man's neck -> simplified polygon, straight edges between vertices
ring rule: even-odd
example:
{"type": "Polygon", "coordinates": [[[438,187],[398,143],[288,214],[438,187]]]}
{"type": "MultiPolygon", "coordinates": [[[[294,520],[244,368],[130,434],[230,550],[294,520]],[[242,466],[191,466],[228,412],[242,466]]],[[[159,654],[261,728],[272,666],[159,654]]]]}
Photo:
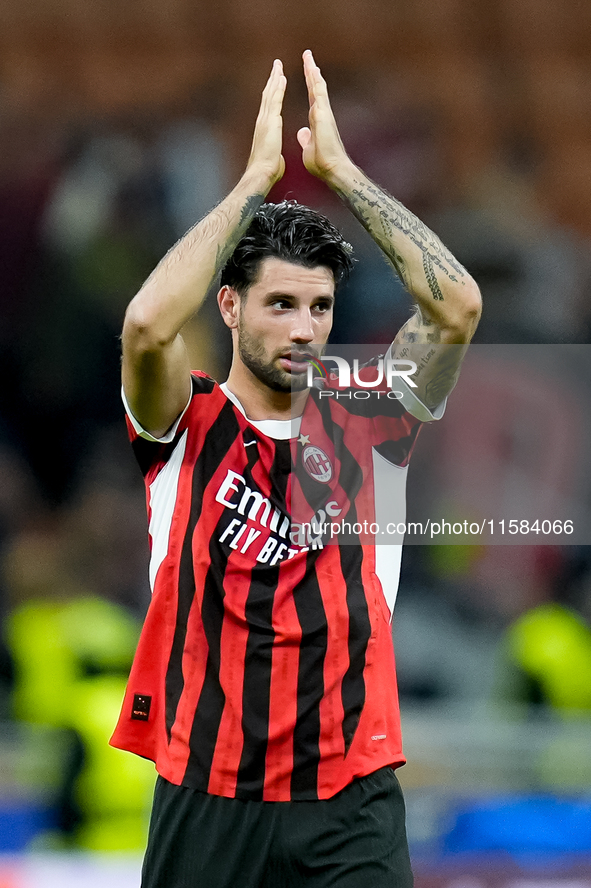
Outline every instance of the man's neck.
{"type": "Polygon", "coordinates": [[[230,391],[238,398],[248,418],[254,421],[269,420],[288,420],[301,415],[308,395],[308,390],[296,392],[280,392],[273,390],[256,378],[252,372],[241,363],[234,360],[227,381],[227,385],[230,391]]]}

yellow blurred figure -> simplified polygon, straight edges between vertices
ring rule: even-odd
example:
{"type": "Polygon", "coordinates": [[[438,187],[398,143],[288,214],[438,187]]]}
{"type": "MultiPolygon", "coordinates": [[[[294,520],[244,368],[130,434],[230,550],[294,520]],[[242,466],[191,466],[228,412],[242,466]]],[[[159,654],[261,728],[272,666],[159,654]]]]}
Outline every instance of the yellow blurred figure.
{"type": "Polygon", "coordinates": [[[8,557],[8,576],[22,603],[16,605],[7,619],[7,640],[14,663],[15,681],[12,698],[14,716],[20,721],[59,728],[75,740],[63,780],[67,811],[62,813],[65,827],[72,825],[71,837],[77,846],[100,851],[133,851],[143,849],[146,839],[148,814],[155,777],[153,764],[110,747],[108,743],[113,724],[116,720],[139,633],[139,624],[124,608],[93,595],[76,595],[58,571],[46,539],[39,549],[28,544],[8,557]],[[48,556],[33,563],[22,564],[25,553],[48,556]],[[56,589],[62,592],[58,600],[56,589]]]}
{"type": "Polygon", "coordinates": [[[537,690],[540,697],[539,702],[544,702],[564,716],[575,716],[579,713],[588,717],[591,706],[591,629],[576,613],[559,604],[547,603],[531,609],[518,618],[509,628],[507,635],[507,651],[510,664],[521,672],[537,690]]]}

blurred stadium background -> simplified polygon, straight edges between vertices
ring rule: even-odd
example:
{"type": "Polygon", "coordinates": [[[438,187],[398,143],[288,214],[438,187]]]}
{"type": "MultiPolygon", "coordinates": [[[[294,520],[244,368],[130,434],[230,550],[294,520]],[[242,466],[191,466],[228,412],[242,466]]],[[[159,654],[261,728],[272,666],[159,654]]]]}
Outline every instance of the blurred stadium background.
{"type": "MultiPolygon", "coordinates": [[[[294,197],[326,211],[346,232],[362,261],[342,296],[334,342],[383,342],[389,316],[394,328],[407,317],[409,302],[370,241],[331,195],[301,167],[294,132],[305,123],[306,97],[299,64],[302,50],[311,46],[326,76],[345,144],[360,166],[431,225],[478,279],[486,303],[478,343],[587,344],[591,328],[591,5],[581,0],[345,0],[282,2],[231,0],[86,0],[6,0],[0,7],[0,444],[0,888],[136,887],[154,773],[149,764],[107,747],[148,596],[146,535],[142,484],[126,442],[119,395],[119,333],[126,304],[165,250],[230,189],[246,161],[259,95],[274,56],[283,58],[289,82],[285,113],[286,175],[270,198],[294,197]]],[[[395,629],[408,765],[399,773],[406,790],[417,888],[590,888],[591,878],[591,548],[587,547],[414,547],[406,551],[395,629]]],[[[187,331],[195,365],[223,379],[230,347],[211,299],[187,331]]],[[[458,469],[452,451],[432,453],[426,436],[416,464],[436,463],[441,475],[458,469]]],[[[499,463],[511,463],[511,449],[501,436],[489,449],[499,463]]],[[[490,379],[490,389],[499,403],[510,394],[508,379],[490,379]]],[[[553,404],[535,434],[544,451],[553,404]]],[[[578,463],[587,467],[590,440],[582,434],[578,463]]],[[[527,463],[531,442],[522,443],[520,457],[527,463]]]]}

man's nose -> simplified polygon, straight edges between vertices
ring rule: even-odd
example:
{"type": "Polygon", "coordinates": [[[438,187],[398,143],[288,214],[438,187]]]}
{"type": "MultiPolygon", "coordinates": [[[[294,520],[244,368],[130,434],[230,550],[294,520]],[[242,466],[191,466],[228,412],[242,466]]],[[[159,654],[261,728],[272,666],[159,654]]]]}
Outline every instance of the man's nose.
{"type": "Polygon", "coordinates": [[[306,343],[311,342],[314,338],[314,333],[311,312],[307,309],[303,309],[298,312],[291,330],[291,340],[294,342],[302,342],[306,343]]]}

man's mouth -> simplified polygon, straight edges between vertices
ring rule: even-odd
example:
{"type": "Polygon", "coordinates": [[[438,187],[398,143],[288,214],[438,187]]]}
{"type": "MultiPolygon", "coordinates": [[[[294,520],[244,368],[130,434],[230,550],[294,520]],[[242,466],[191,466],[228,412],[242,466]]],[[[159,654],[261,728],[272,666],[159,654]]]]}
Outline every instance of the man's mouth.
{"type": "Polygon", "coordinates": [[[291,351],[280,356],[279,363],[286,372],[297,374],[306,373],[310,362],[318,359],[316,355],[310,352],[291,351]]]}

